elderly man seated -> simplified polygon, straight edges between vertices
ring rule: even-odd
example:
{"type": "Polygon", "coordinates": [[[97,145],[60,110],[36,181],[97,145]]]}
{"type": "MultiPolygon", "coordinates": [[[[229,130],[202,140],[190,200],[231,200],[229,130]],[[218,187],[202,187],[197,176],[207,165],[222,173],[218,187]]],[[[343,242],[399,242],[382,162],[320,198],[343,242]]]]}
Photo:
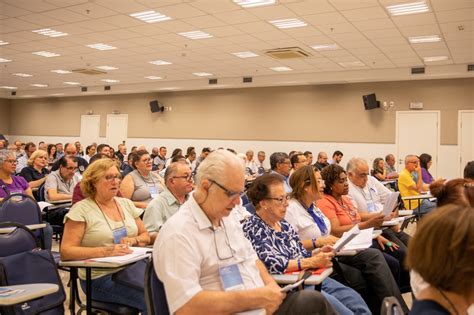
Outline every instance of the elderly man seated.
{"type": "Polygon", "coordinates": [[[293,190],[289,184],[289,180],[291,168],[291,162],[289,157],[287,153],[281,152],[274,152],[270,157],[271,174],[272,173],[276,173],[284,177],[284,184],[285,192],[289,193],[293,190]]]}
{"type": "MultiPolygon", "coordinates": [[[[405,168],[400,172],[398,180],[398,186],[400,193],[401,197],[408,197],[419,196],[422,191],[423,193],[423,184],[421,170],[418,157],[415,155],[407,155],[405,159],[405,168]],[[417,174],[415,182],[415,175],[413,174],[417,174]]],[[[417,199],[409,201],[410,200],[404,200],[404,204],[406,209],[414,210],[422,215],[427,213],[436,207],[436,204],[428,199],[423,198],[419,200],[417,199]]]]}
{"type": "Polygon", "coordinates": [[[145,226],[151,237],[153,242],[162,226],[169,218],[175,214],[184,202],[188,199],[188,194],[193,190],[193,180],[191,168],[189,166],[186,162],[173,162],[166,169],[164,177],[165,183],[165,189],[155,198],[147,206],[143,219],[145,226]]]}
{"type": "Polygon", "coordinates": [[[169,307],[171,314],[228,314],[256,310],[255,315],[265,311],[269,314],[334,314],[335,312],[319,292],[310,290],[300,291],[286,295],[275,282],[257,256],[250,243],[244,236],[239,222],[229,215],[234,207],[240,203],[240,196],[244,188],[244,165],[236,155],[224,150],[217,150],[209,155],[200,165],[196,177],[196,190],[179,211],[164,224],[155,243],[153,252],[155,269],[158,276],[164,284],[169,307]]]}
{"type": "MultiPolygon", "coordinates": [[[[88,163],[84,158],[77,156],[77,149],[74,143],[69,143],[67,144],[66,144],[64,152],[65,152],[65,156],[72,156],[76,157],[77,167],[77,169],[81,175],[84,172],[88,165],[88,163]]],[[[54,163],[51,169],[53,171],[57,171],[60,167],[60,160],[58,160],[58,161],[54,163]]]]}

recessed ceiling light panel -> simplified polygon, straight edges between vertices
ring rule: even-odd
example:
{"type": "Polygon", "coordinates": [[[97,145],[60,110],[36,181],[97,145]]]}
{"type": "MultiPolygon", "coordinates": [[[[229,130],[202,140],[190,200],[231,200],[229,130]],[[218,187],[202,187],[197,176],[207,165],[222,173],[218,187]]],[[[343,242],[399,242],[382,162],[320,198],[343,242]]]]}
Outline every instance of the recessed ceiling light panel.
{"type": "Polygon", "coordinates": [[[272,70],[278,72],[290,71],[294,70],[290,68],[285,66],[278,66],[280,67],[275,67],[269,68],[272,70]]]}
{"type": "Polygon", "coordinates": [[[51,72],[59,74],[69,74],[73,72],[66,70],[58,69],[56,70],[51,70],[51,72]]]}
{"type": "Polygon", "coordinates": [[[131,14],[130,15],[130,16],[140,20],[147,23],[152,23],[170,20],[171,18],[165,15],[160,13],[153,10],[148,11],[139,12],[131,14]]]}
{"type": "Polygon", "coordinates": [[[441,37],[438,35],[431,35],[427,36],[418,36],[410,37],[408,38],[410,43],[414,44],[423,43],[428,43],[439,42],[441,41],[441,37]]]}
{"type": "Polygon", "coordinates": [[[162,60],[156,60],[154,61],[150,61],[149,63],[160,66],[163,65],[169,65],[173,63],[162,60]]]}
{"type": "Polygon", "coordinates": [[[119,80],[109,79],[102,79],[101,81],[109,83],[116,83],[120,82],[119,80]]]}
{"type": "Polygon", "coordinates": [[[212,76],[213,74],[205,72],[197,72],[193,73],[193,75],[202,77],[205,76],[212,76]]]}
{"type": "Polygon", "coordinates": [[[30,84],[30,86],[44,88],[42,87],[47,87],[50,85],[44,84],[30,84]]]}
{"type": "Polygon", "coordinates": [[[390,15],[394,16],[405,15],[422,13],[429,12],[429,8],[426,2],[424,1],[418,1],[420,2],[415,2],[396,5],[391,5],[386,7],[386,8],[390,15]]]}
{"type": "Polygon", "coordinates": [[[301,27],[307,26],[307,23],[303,21],[298,19],[293,18],[291,19],[284,19],[269,21],[272,24],[276,27],[280,29],[296,28],[301,27]]]}
{"type": "Polygon", "coordinates": [[[31,77],[34,75],[23,73],[12,73],[12,75],[22,77],[31,77]]]}
{"type": "Polygon", "coordinates": [[[448,60],[448,57],[446,56],[433,56],[431,57],[425,57],[423,58],[424,62],[432,62],[443,61],[448,60]]]}
{"type": "Polygon", "coordinates": [[[0,86],[0,88],[5,89],[13,90],[18,88],[17,87],[9,86],[0,86]]]}
{"type": "Polygon", "coordinates": [[[61,55],[56,53],[44,51],[39,51],[37,52],[33,52],[32,54],[40,56],[49,58],[53,57],[57,57],[61,55]]]}
{"type": "Polygon", "coordinates": [[[108,50],[113,50],[118,48],[110,45],[109,45],[101,43],[96,43],[98,44],[94,44],[86,45],[87,47],[103,51],[108,50]]]}
{"type": "Polygon", "coordinates": [[[0,40],[0,46],[11,44],[8,42],[0,40]]]}
{"type": "Polygon", "coordinates": [[[10,62],[13,60],[8,59],[0,58],[0,63],[10,62]]]}
{"type": "Polygon", "coordinates": [[[240,52],[236,52],[231,54],[233,55],[240,58],[247,58],[258,57],[259,55],[250,51],[244,51],[240,52]]]}
{"type": "Polygon", "coordinates": [[[339,46],[336,44],[322,44],[318,45],[312,45],[311,48],[317,51],[335,50],[339,49],[339,46]]]}
{"type": "Polygon", "coordinates": [[[53,29],[46,28],[44,29],[33,30],[32,32],[42,35],[50,37],[59,37],[66,36],[69,34],[67,33],[61,32],[53,30],[53,29]]]}
{"type": "Polygon", "coordinates": [[[233,0],[234,3],[244,8],[250,8],[254,7],[270,5],[275,4],[276,0],[233,0]]]}
{"type": "Polygon", "coordinates": [[[117,70],[118,68],[110,66],[105,65],[103,66],[97,66],[96,68],[107,71],[113,70],[117,70]]]}
{"type": "Polygon", "coordinates": [[[184,32],[178,33],[180,35],[186,37],[186,38],[195,40],[198,39],[212,38],[213,36],[205,32],[201,31],[192,31],[188,32],[184,32]]]}
{"type": "Polygon", "coordinates": [[[144,78],[152,80],[158,80],[162,79],[162,77],[156,76],[145,76],[144,78]]]}
{"type": "Polygon", "coordinates": [[[340,62],[339,65],[341,65],[343,67],[362,67],[366,65],[363,62],[359,61],[354,61],[352,62],[340,62]]]}
{"type": "Polygon", "coordinates": [[[63,84],[72,85],[79,85],[82,83],[76,82],[67,81],[62,83],[65,83],[63,84]]]}

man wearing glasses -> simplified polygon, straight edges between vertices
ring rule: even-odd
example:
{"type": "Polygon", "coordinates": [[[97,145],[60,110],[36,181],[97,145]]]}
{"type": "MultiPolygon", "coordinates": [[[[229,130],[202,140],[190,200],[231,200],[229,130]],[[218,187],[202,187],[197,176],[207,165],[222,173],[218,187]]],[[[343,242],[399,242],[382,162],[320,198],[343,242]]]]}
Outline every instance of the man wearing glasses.
{"type": "Polygon", "coordinates": [[[156,238],[157,234],[165,222],[178,211],[180,207],[188,198],[189,193],[193,190],[193,179],[191,169],[187,163],[184,161],[171,163],[166,169],[164,176],[165,184],[166,188],[155,198],[147,206],[143,219],[146,228],[153,240],[156,238]]]}
{"type": "Polygon", "coordinates": [[[302,309],[312,308],[312,313],[333,314],[332,310],[318,292],[306,290],[291,293],[287,296],[283,293],[258,258],[250,243],[244,236],[239,222],[229,216],[234,207],[240,203],[240,196],[244,188],[244,165],[236,155],[224,150],[217,150],[209,155],[201,164],[196,175],[196,189],[179,211],[165,223],[161,229],[154,246],[153,256],[156,273],[164,285],[170,312],[178,314],[198,314],[239,313],[253,310],[252,314],[276,313],[281,314],[307,314],[302,309]]]}
{"type": "MultiPolygon", "coordinates": [[[[405,168],[400,172],[398,180],[398,185],[401,197],[418,196],[422,190],[423,184],[421,173],[421,168],[419,164],[419,160],[417,156],[413,155],[407,155],[405,159],[405,168]],[[418,174],[416,182],[412,174],[414,172],[418,174]]],[[[412,200],[411,203],[407,200],[404,200],[405,208],[407,209],[419,211],[422,215],[427,213],[436,207],[436,204],[428,199],[423,199],[421,200],[412,200]]]]}
{"type": "Polygon", "coordinates": [[[292,189],[289,184],[289,180],[291,168],[291,164],[289,156],[286,153],[282,152],[274,152],[270,157],[271,174],[272,173],[276,173],[284,177],[284,184],[285,192],[287,193],[291,193],[292,189]]]}

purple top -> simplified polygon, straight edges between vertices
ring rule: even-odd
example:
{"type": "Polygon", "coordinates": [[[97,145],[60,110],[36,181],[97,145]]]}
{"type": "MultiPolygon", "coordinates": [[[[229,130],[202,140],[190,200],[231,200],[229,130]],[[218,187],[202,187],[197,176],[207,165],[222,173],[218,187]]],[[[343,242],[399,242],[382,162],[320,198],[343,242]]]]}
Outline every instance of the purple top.
{"type": "Polygon", "coordinates": [[[12,176],[13,181],[10,185],[0,180],[0,198],[5,198],[9,195],[15,193],[25,193],[25,191],[29,188],[29,184],[28,183],[23,177],[19,176],[12,176]]]}
{"type": "Polygon", "coordinates": [[[431,174],[425,168],[421,168],[422,177],[422,181],[426,184],[431,184],[434,180],[431,174]]]}

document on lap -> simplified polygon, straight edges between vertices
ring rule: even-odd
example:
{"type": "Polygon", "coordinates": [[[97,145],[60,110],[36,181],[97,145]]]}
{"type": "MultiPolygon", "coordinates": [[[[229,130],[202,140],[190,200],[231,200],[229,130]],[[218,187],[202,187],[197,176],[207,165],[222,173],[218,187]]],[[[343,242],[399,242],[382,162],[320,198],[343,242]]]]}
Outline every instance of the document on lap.
{"type": "Polygon", "coordinates": [[[396,206],[398,201],[399,192],[390,192],[392,193],[388,194],[385,204],[384,203],[383,213],[385,217],[389,217],[391,213],[396,206]]]}
{"type": "Polygon", "coordinates": [[[333,248],[336,253],[342,250],[348,251],[351,250],[360,250],[368,248],[372,245],[372,240],[373,228],[360,230],[357,224],[352,229],[344,233],[342,237],[336,242],[333,248]]]}

